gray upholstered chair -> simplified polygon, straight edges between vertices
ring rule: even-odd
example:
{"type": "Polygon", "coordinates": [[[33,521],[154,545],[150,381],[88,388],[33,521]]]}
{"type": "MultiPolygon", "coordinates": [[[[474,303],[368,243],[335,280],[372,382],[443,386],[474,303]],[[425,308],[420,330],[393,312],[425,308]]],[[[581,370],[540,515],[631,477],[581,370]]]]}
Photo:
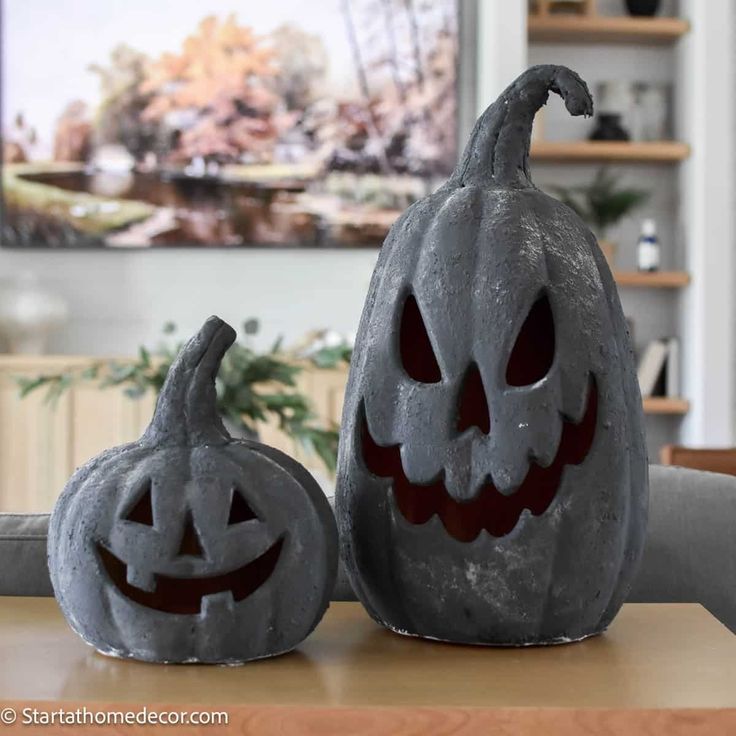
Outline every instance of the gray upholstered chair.
{"type": "Polygon", "coordinates": [[[27,514],[1,513],[0,518],[0,595],[48,596],[53,594],[48,572],[46,554],[46,540],[49,518],[47,514],[27,514]]]}
{"type": "Polygon", "coordinates": [[[736,476],[665,466],[650,466],[650,515],[646,546],[636,581],[629,597],[631,602],[699,602],[736,634],[736,476]]]}
{"type": "MultiPolygon", "coordinates": [[[[736,634],[736,477],[672,467],[651,466],[651,493],[649,531],[641,567],[629,600],[635,602],[700,602],[736,634]]],[[[48,515],[0,514],[0,595],[52,595],[46,564],[45,536],[48,524],[48,515]]],[[[342,564],[333,596],[333,600],[355,600],[342,564]]]]}

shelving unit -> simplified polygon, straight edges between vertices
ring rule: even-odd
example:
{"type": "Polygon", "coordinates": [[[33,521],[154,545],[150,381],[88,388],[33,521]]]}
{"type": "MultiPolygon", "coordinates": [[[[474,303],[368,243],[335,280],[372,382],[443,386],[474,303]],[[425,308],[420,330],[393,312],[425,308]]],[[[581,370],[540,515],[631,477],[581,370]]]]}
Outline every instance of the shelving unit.
{"type": "Polygon", "coordinates": [[[672,44],[690,30],[690,24],[683,19],[662,17],[646,18],[598,16],[550,15],[529,16],[528,35],[530,42],[559,43],[571,42],[583,44],[600,43],[631,44],[631,43],[672,44]]]}
{"type": "Polygon", "coordinates": [[[690,283],[690,276],[687,272],[681,271],[641,272],[635,271],[614,271],[615,280],[619,287],[642,288],[669,289],[677,289],[685,287],[690,283]]]}
{"type": "MultiPolygon", "coordinates": [[[[536,0],[541,13],[528,15],[527,42],[560,46],[553,55],[556,63],[565,63],[566,51],[560,47],[569,46],[572,58],[581,59],[581,54],[592,53],[584,50],[599,44],[654,46],[670,49],[690,30],[690,23],[684,19],[663,17],[645,18],[604,16],[596,13],[595,0],[591,0],[586,13],[579,15],[557,15],[550,13],[545,0],[536,0]]],[[[549,141],[538,140],[532,143],[530,153],[533,163],[570,166],[590,164],[671,168],[666,174],[667,178],[675,177],[678,165],[690,157],[691,149],[687,143],[675,140],[636,142],[574,140],[549,141]]],[[[643,400],[644,413],[648,416],[647,433],[650,438],[650,452],[656,452],[657,444],[675,440],[679,425],[675,423],[690,412],[690,401],[683,397],[648,397],[643,400]]],[[[613,272],[619,289],[664,293],[687,289],[691,282],[691,273],[679,270],[646,273],[622,270],[613,272]]],[[[641,309],[649,309],[650,299],[661,298],[629,294],[626,299],[641,309]]],[[[641,319],[649,332],[656,336],[656,318],[649,315],[641,319]]],[[[607,53],[629,54],[635,51],[623,48],[617,52],[607,53]]],[[[641,79],[648,78],[647,68],[642,68],[641,79]]],[[[638,324],[638,311],[630,313],[638,324]]],[[[542,58],[530,63],[546,63],[542,58]]]]}
{"type": "Polygon", "coordinates": [[[667,164],[680,162],[689,156],[690,149],[687,144],[675,141],[638,142],[602,141],[539,141],[533,143],[530,152],[532,159],[538,161],[571,163],[608,162],[657,164],[667,164]]]}

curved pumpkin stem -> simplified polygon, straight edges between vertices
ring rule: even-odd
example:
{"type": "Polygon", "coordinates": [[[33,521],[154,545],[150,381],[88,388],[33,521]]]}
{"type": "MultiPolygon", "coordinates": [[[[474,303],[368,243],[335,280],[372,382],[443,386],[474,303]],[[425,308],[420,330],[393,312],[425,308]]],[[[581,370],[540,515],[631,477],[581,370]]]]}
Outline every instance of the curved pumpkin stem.
{"type": "Polygon", "coordinates": [[[171,366],[158,399],[152,421],[141,439],[141,444],[160,445],[195,446],[213,444],[224,444],[232,439],[223,425],[216,406],[215,380],[223,357],[236,338],[236,331],[222,320],[214,316],[208,319],[198,333],[187,342],[171,366]]]}
{"type": "Polygon", "coordinates": [[[528,168],[528,160],[533,120],[536,113],[547,101],[549,92],[553,91],[561,96],[569,113],[574,116],[582,115],[589,116],[593,115],[593,101],[586,84],[577,74],[566,67],[555,65],[538,65],[530,68],[518,77],[478,119],[459,164],[450,180],[457,186],[483,186],[517,188],[533,187],[528,168]]]}

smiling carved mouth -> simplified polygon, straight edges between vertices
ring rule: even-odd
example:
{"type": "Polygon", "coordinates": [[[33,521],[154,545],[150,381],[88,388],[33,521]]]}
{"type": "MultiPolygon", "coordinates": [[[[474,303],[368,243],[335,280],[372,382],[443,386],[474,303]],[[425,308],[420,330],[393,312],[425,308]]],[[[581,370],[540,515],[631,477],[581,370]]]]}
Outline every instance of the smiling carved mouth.
{"type": "Polygon", "coordinates": [[[108,575],[121,593],[129,599],[143,606],[167,613],[182,614],[199,614],[201,607],[201,602],[204,597],[224,592],[231,592],[235,602],[242,601],[253,593],[271,576],[279,558],[284,539],[283,535],[267,550],[257,558],[235,570],[210,577],[174,577],[156,574],[154,591],[148,592],[136,587],[127,582],[127,565],[104,546],[97,544],[97,552],[108,575]]]}
{"type": "Polygon", "coordinates": [[[595,380],[591,377],[588,390],[584,416],[578,424],[565,420],[557,453],[552,463],[545,469],[532,460],[523,482],[513,493],[507,496],[499,492],[489,478],[474,498],[468,501],[457,501],[449,495],[443,481],[443,474],[427,485],[414,484],[405,476],[400,455],[400,445],[382,447],[375,442],[369,431],[364,408],[362,412],[362,444],[363,456],[367,469],[376,476],[391,478],[395,501],[401,513],[408,522],[419,525],[427,523],[436,513],[449,535],[461,542],[472,542],[484,528],[492,536],[501,537],[511,532],[516,525],[523,510],[527,507],[533,515],[539,516],[548,509],[557,492],[565,465],[579,465],[589,453],[594,438],[597,415],[597,392],[595,380]]]}

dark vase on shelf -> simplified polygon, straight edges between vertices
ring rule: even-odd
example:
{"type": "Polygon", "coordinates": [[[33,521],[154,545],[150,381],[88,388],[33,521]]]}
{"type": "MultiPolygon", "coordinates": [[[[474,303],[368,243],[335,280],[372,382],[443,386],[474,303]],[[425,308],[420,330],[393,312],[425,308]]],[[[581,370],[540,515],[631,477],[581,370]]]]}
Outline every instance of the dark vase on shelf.
{"type": "Polygon", "coordinates": [[[589,137],[590,140],[613,141],[628,141],[630,138],[629,134],[623,126],[621,122],[621,114],[617,113],[601,113],[596,117],[595,126],[589,137]]]}
{"type": "Polygon", "coordinates": [[[646,16],[650,17],[656,15],[659,9],[660,4],[660,0],[626,0],[626,6],[630,15],[635,16],[646,16]]]}

